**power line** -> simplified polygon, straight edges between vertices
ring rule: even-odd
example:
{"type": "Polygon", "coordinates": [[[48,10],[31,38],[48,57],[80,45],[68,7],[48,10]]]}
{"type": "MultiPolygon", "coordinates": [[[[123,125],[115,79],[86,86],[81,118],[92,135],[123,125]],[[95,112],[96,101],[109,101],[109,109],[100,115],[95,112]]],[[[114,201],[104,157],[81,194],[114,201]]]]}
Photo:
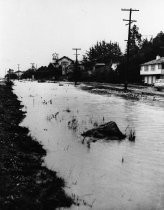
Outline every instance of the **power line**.
{"type": "Polygon", "coordinates": [[[129,13],[129,19],[123,19],[123,21],[127,21],[128,23],[125,25],[129,25],[128,32],[128,40],[126,40],[127,42],[127,68],[125,70],[125,80],[124,89],[127,90],[128,83],[127,74],[127,73],[129,69],[129,50],[130,46],[131,30],[131,24],[134,22],[136,22],[136,20],[132,20],[131,18],[133,10],[134,11],[138,11],[140,10],[129,8],[131,9],[121,9],[121,11],[128,11],[129,13]]]}

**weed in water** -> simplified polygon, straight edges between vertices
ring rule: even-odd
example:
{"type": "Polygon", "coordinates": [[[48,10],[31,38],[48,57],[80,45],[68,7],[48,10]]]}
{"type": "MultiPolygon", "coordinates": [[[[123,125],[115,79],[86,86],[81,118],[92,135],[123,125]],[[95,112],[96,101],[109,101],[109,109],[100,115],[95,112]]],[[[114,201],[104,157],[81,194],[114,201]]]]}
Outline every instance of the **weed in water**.
{"type": "Polygon", "coordinates": [[[78,125],[78,121],[74,115],[72,118],[68,123],[68,128],[73,130],[76,131],[78,127],[79,123],[78,125]]]}
{"type": "Polygon", "coordinates": [[[66,110],[63,110],[69,113],[70,112],[71,112],[70,108],[68,107],[67,106],[66,110]]]}
{"type": "Polygon", "coordinates": [[[50,121],[53,119],[56,119],[58,114],[60,113],[58,112],[54,113],[56,114],[52,114],[48,116],[47,115],[47,120],[50,121]]]}
{"type": "Polygon", "coordinates": [[[125,133],[127,137],[129,140],[129,141],[133,141],[134,142],[136,137],[134,128],[133,128],[128,125],[126,129],[125,128],[125,133]]]}
{"type": "Polygon", "coordinates": [[[134,128],[133,128],[128,125],[126,129],[125,130],[126,135],[128,138],[128,140],[134,142],[135,141],[135,137],[136,137],[134,128]]]}
{"type": "Polygon", "coordinates": [[[134,143],[135,140],[135,136],[136,138],[135,133],[135,131],[134,130],[130,130],[130,133],[128,137],[129,141],[133,141],[134,143]]]}

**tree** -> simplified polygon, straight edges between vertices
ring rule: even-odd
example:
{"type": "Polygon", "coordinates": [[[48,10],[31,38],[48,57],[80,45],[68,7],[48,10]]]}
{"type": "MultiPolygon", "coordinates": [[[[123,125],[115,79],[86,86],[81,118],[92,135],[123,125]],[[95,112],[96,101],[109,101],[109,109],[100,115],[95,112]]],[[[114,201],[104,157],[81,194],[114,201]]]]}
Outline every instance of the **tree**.
{"type": "Polygon", "coordinates": [[[137,54],[141,48],[142,44],[142,36],[139,32],[139,28],[134,24],[132,28],[131,27],[130,36],[130,45],[129,52],[130,56],[133,56],[137,54]]]}
{"type": "Polygon", "coordinates": [[[28,78],[32,79],[33,74],[35,77],[35,70],[31,69],[29,69],[23,73],[21,77],[23,79],[30,79],[28,78]]]}
{"type": "Polygon", "coordinates": [[[7,78],[7,80],[14,79],[18,79],[18,76],[14,73],[9,73],[11,74],[7,74],[6,73],[5,78],[7,78]]]}
{"type": "MultiPolygon", "coordinates": [[[[157,55],[164,56],[164,34],[162,31],[158,33],[156,37],[153,39],[152,37],[150,40],[146,39],[142,39],[141,40],[142,36],[139,32],[139,28],[135,25],[134,25],[131,31],[130,53],[130,58],[128,76],[128,81],[131,82],[141,82],[140,71],[140,65],[151,60],[155,59],[157,55]]],[[[119,73],[121,80],[122,82],[123,80],[123,73],[126,67],[126,64],[125,59],[124,59],[119,67],[119,73]]]]}
{"type": "Polygon", "coordinates": [[[113,61],[115,62],[119,60],[122,54],[119,46],[118,43],[114,42],[116,43],[109,42],[111,43],[107,43],[104,41],[99,41],[101,42],[97,42],[96,45],[92,46],[86,53],[86,54],[83,58],[83,63],[87,66],[92,66],[96,63],[98,62],[98,63],[102,62],[101,63],[109,64],[113,61]]]}
{"type": "Polygon", "coordinates": [[[161,32],[157,34],[157,35],[153,40],[153,50],[155,54],[155,57],[157,55],[164,56],[164,34],[161,30],[161,32]]]}

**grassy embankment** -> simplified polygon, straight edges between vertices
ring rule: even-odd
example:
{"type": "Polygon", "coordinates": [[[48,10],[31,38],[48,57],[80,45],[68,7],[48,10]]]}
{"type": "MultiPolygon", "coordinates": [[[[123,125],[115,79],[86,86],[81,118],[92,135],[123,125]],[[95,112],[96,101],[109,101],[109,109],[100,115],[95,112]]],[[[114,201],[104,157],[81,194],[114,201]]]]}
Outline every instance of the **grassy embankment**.
{"type": "Polygon", "coordinates": [[[19,124],[22,120],[25,115],[20,109],[21,107],[20,103],[17,99],[16,95],[13,94],[10,86],[5,86],[1,85],[0,88],[0,209],[3,210],[9,209],[13,210],[17,209],[18,210],[49,210],[54,209],[58,207],[69,207],[73,203],[72,199],[65,194],[63,188],[65,185],[64,181],[60,178],[57,177],[55,172],[49,170],[45,167],[42,166],[42,158],[46,153],[46,152],[39,143],[31,138],[28,134],[29,132],[27,128],[20,127],[19,124]]]}

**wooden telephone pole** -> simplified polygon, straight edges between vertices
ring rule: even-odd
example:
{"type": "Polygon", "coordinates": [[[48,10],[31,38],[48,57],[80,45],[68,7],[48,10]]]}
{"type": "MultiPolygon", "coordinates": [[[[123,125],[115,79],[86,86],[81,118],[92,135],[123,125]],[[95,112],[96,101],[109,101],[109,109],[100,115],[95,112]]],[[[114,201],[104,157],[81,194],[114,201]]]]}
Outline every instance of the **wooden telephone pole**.
{"type": "Polygon", "coordinates": [[[35,68],[35,63],[30,63],[31,65],[31,69],[34,70],[35,68]]]}
{"type": "Polygon", "coordinates": [[[121,11],[128,11],[129,13],[129,19],[123,19],[123,21],[127,21],[128,23],[125,25],[129,25],[128,32],[128,40],[126,40],[127,42],[127,66],[125,70],[125,78],[124,89],[126,92],[128,85],[128,81],[127,74],[129,70],[129,55],[130,57],[129,52],[130,45],[131,33],[131,24],[134,22],[136,22],[136,20],[132,20],[131,18],[133,10],[134,11],[138,11],[140,10],[129,8],[131,9],[121,9],[121,11]]]}
{"type": "Polygon", "coordinates": [[[78,74],[77,76],[78,72],[78,55],[81,55],[79,54],[78,54],[78,50],[81,50],[81,48],[74,48],[71,50],[75,50],[76,52],[74,55],[76,56],[75,65],[74,75],[75,83],[76,86],[77,82],[77,78],[78,74]]]}
{"type": "Polygon", "coordinates": [[[20,78],[20,73],[19,75],[20,68],[20,64],[17,64],[18,68],[18,81],[20,78]]]}

